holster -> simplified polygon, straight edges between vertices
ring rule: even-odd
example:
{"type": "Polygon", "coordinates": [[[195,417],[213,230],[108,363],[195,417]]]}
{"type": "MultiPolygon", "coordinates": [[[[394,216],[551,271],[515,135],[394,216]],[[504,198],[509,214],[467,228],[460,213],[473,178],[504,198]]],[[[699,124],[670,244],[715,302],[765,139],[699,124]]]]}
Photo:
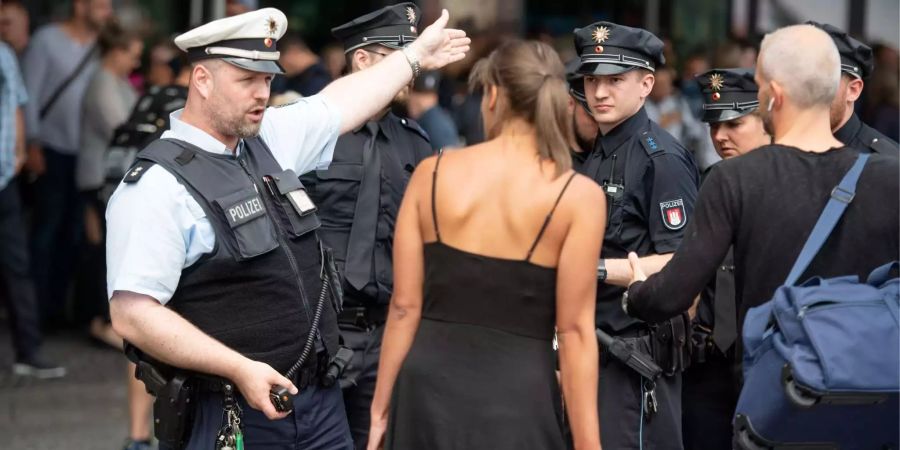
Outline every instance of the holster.
{"type": "Polygon", "coordinates": [[[196,404],[196,391],[194,387],[194,378],[190,372],[177,369],[153,359],[128,342],[125,342],[125,351],[127,358],[136,364],[135,377],[143,382],[148,392],[156,397],[153,405],[154,417],[154,434],[158,441],[175,450],[179,450],[184,448],[190,436],[189,432],[193,422],[194,404],[196,404]]]}
{"type": "Polygon", "coordinates": [[[691,362],[691,356],[692,346],[689,339],[690,332],[690,319],[687,312],[666,321],[651,326],[650,335],[650,346],[653,359],[663,370],[665,376],[671,376],[687,369],[691,362]]]}

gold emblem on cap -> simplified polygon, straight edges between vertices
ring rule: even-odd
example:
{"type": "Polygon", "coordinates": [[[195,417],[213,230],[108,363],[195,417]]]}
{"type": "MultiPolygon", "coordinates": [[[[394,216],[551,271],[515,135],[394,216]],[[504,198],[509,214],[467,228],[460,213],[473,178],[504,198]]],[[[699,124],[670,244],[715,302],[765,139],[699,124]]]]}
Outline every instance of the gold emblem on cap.
{"type": "Polygon", "coordinates": [[[406,14],[407,18],[410,23],[414,23],[416,20],[416,14],[415,10],[411,7],[407,7],[406,10],[406,14]]]}
{"type": "Polygon", "coordinates": [[[610,34],[610,30],[605,26],[601,26],[594,29],[592,36],[596,43],[601,44],[609,38],[610,34]]]}
{"type": "Polygon", "coordinates": [[[717,73],[713,73],[709,78],[710,87],[713,91],[717,91],[721,90],[724,85],[724,78],[721,74],[717,73]]]}
{"type": "Polygon", "coordinates": [[[278,24],[276,20],[272,17],[271,16],[266,20],[266,25],[267,33],[274,36],[277,33],[278,29],[278,24]]]}

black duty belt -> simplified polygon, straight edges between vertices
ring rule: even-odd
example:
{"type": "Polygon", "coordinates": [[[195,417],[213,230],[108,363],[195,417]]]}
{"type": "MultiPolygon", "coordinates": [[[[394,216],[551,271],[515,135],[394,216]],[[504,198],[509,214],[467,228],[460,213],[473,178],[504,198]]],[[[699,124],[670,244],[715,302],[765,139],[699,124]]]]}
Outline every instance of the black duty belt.
{"type": "Polygon", "coordinates": [[[363,328],[370,328],[382,325],[386,322],[388,313],[388,305],[376,305],[365,307],[346,307],[338,315],[338,324],[347,324],[363,328]]]}

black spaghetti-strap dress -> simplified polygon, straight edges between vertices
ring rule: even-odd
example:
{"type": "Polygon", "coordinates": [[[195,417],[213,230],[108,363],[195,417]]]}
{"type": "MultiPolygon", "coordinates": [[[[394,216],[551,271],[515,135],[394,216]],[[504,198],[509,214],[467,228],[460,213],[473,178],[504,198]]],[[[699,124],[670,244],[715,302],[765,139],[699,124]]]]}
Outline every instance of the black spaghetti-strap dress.
{"type": "Polygon", "coordinates": [[[552,214],[552,210],[525,260],[502,259],[465,252],[442,243],[437,225],[437,241],[425,245],[424,301],[421,321],[412,346],[400,370],[393,391],[385,448],[393,450],[447,450],[476,449],[493,450],[564,449],[560,393],[555,374],[555,356],[552,346],[555,323],[556,269],[539,266],[530,262],[530,257],[552,214]]]}

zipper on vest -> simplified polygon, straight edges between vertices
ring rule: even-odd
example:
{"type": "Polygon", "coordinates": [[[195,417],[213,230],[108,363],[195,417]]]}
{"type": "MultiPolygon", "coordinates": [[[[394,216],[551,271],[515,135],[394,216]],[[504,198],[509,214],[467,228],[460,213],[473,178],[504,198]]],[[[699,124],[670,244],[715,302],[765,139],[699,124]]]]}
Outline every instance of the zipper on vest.
{"type": "MultiPolygon", "coordinates": [[[[304,311],[307,317],[308,323],[312,324],[312,319],[310,315],[310,306],[308,302],[302,279],[294,256],[283,237],[283,231],[279,222],[276,218],[271,215],[275,211],[264,192],[261,192],[255,179],[249,170],[242,154],[236,157],[240,165],[249,178],[255,189],[260,195],[267,210],[270,220],[275,228],[275,233],[280,246],[284,250],[296,280],[304,307],[304,311]]],[[[318,335],[318,330],[311,330],[317,333],[318,335]]]]}

